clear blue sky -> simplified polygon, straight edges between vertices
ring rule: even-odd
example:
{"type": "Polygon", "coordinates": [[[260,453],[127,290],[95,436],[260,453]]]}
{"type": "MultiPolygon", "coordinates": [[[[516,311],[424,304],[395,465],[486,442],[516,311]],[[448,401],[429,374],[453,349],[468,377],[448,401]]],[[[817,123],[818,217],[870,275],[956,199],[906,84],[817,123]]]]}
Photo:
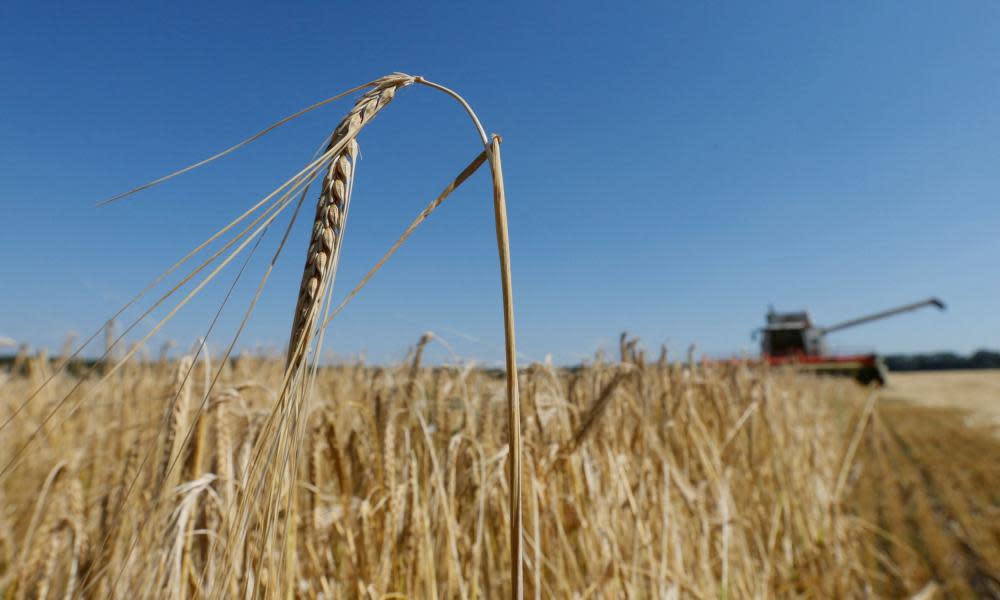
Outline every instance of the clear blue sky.
{"type": "MultiPolygon", "coordinates": [[[[837,335],[834,346],[887,351],[971,350],[1000,343],[1000,3],[903,2],[629,3],[544,4],[418,3],[4,3],[0,8],[0,249],[0,334],[56,349],[68,330],[87,333],[176,258],[302,166],[350,104],[348,100],[316,112],[229,158],[112,207],[96,209],[93,202],[221,150],[291,111],[393,70],[420,74],[463,91],[488,127],[503,135],[520,347],[526,359],[575,362],[629,330],[653,350],[665,341],[678,355],[692,342],[718,356],[753,347],[749,337],[771,302],[778,308],[809,308],[820,323],[937,294],[950,304],[948,313],[919,313],[837,335]]],[[[424,330],[436,330],[461,356],[493,363],[502,357],[497,268],[487,174],[483,171],[436,213],[334,324],[327,348],[380,361],[399,358],[424,330]]],[[[418,212],[477,152],[476,137],[457,107],[427,90],[410,88],[361,136],[362,153],[338,283],[339,297],[356,282],[418,212]]],[[[295,231],[242,345],[280,348],[286,340],[312,209],[295,231]]],[[[225,289],[213,286],[159,335],[188,344],[205,329],[225,289]]],[[[217,349],[232,331],[264,265],[256,260],[211,341],[217,349]]]]}

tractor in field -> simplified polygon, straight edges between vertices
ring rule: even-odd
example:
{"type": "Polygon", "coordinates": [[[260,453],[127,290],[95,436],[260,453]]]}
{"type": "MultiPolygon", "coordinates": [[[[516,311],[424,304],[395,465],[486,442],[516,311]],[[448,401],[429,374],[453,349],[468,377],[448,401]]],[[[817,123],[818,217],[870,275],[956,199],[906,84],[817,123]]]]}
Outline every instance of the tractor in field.
{"type": "Polygon", "coordinates": [[[820,373],[853,376],[864,385],[873,382],[883,385],[887,379],[887,370],[881,358],[876,354],[837,355],[828,353],[825,340],[827,334],[930,306],[943,310],[945,306],[943,302],[935,297],[841,322],[831,326],[817,326],[813,324],[807,311],[789,312],[776,312],[771,306],[767,314],[766,325],[754,332],[754,337],[761,336],[761,358],[768,364],[774,366],[788,365],[798,369],[820,373]]]}

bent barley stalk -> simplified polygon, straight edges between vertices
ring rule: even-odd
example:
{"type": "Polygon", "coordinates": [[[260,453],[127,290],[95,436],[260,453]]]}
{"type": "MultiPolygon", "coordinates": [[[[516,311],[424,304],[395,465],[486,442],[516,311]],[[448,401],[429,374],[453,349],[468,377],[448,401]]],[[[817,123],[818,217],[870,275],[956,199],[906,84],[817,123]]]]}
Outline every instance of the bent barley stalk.
{"type": "Polygon", "coordinates": [[[286,391],[290,389],[307,359],[325,297],[334,280],[351,196],[358,152],[357,135],[395,96],[396,90],[414,83],[421,83],[455,98],[470,115],[486,148],[492,175],[495,224],[500,265],[505,339],[505,359],[507,386],[510,496],[512,598],[519,600],[523,597],[523,558],[522,541],[520,408],[518,391],[515,335],[509,241],[504,183],[502,172],[499,137],[486,138],[485,132],[468,103],[454,91],[419,77],[396,73],[376,81],[373,87],[363,95],[334,131],[326,150],[340,149],[331,159],[317,206],[309,248],[293,319],[286,363],[286,391]]]}
{"type": "MultiPolygon", "coordinates": [[[[294,571],[295,556],[286,556],[285,548],[294,547],[291,513],[297,497],[296,488],[287,484],[295,480],[306,429],[303,420],[308,413],[306,406],[318,364],[307,374],[310,353],[319,351],[323,332],[333,315],[322,321],[318,319],[332,292],[350,202],[359,147],[355,137],[394,98],[397,90],[417,82],[453,97],[467,111],[484,146],[484,152],[468,166],[419,217],[346,300],[350,300],[392,254],[419,223],[488,158],[492,174],[495,221],[503,297],[507,376],[510,507],[511,597],[521,599],[523,592],[519,400],[517,385],[512,292],[505,198],[498,137],[489,138],[469,104],[454,91],[418,77],[395,73],[374,81],[336,128],[321,158],[311,163],[327,170],[317,205],[310,242],[293,317],[281,392],[253,452],[252,468],[244,475],[245,494],[237,513],[237,525],[227,546],[234,547],[253,534],[263,547],[257,549],[256,570],[272,576],[280,570],[294,571]],[[273,547],[282,548],[277,565],[269,549],[273,547]],[[277,532],[284,522],[284,543],[280,543],[277,532]]],[[[280,594],[278,587],[261,579],[265,595],[280,594]]],[[[248,593],[258,585],[245,581],[248,593]]]]}

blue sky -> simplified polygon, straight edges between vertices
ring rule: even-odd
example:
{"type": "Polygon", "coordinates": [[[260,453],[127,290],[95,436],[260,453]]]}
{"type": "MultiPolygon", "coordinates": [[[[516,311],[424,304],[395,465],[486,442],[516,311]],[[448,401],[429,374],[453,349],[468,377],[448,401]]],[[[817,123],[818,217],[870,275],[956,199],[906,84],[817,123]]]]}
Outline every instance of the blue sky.
{"type": "MultiPolygon", "coordinates": [[[[0,334],[56,349],[69,330],[87,334],[165,267],[304,165],[351,101],[318,110],[231,157],[114,206],[94,209],[95,201],[211,154],[310,103],[393,70],[420,74],[462,91],[490,130],[503,135],[520,348],[524,359],[576,362],[602,347],[613,350],[622,329],[639,336],[651,350],[664,342],[679,356],[694,341],[702,351],[721,356],[753,347],[749,335],[768,307],[809,309],[821,324],[937,294],[950,304],[947,313],[918,313],[836,335],[834,347],[886,351],[970,350],[1000,344],[1000,277],[1000,5],[990,2],[909,2],[621,3],[536,4],[408,3],[4,3],[0,10],[0,249],[0,334]]],[[[334,323],[326,348],[379,361],[398,359],[425,329],[436,331],[459,356],[492,362],[502,359],[499,290],[488,177],[483,171],[447,201],[334,323]]],[[[363,275],[415,215],[479,151],[473,130],[455,105],[428,90],[410,88],[366,130],[338,283],[339,297],[363,275]]],[[[282,348],[309,232],[304,218],[296,228],[240,347],[282,348]]],[[[155,338],[189,344],[205,330],[226,288],[212,285],[155,338]]],[[[268,241],[247,271],[210,340],[216,350],[231,336],[273,246],[268,241]]]]}

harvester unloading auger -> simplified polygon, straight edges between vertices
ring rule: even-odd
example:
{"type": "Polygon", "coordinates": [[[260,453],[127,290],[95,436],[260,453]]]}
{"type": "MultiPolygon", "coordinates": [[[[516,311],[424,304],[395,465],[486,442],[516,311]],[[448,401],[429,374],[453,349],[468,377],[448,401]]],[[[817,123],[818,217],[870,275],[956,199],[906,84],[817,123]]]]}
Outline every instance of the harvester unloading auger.
{"type": "Polygon", "coordinates": [[[767,324],[754,332],[761,335],[761,355],[766,363],[773,366],[788,365],[804,370],[821,373],[853,376],[864,385],[873,382],[885,385],[887,378],[887,370],[881,358],[876,354],[832,355],[827,353],[825,338],[826,334],[929,306],[934,306],[940,310],[945,308],[944,303],[936,297],[841,322],[828,327],[814,326],[807,311],[778,313],[771,307],[767,314],[767,324]]]}

